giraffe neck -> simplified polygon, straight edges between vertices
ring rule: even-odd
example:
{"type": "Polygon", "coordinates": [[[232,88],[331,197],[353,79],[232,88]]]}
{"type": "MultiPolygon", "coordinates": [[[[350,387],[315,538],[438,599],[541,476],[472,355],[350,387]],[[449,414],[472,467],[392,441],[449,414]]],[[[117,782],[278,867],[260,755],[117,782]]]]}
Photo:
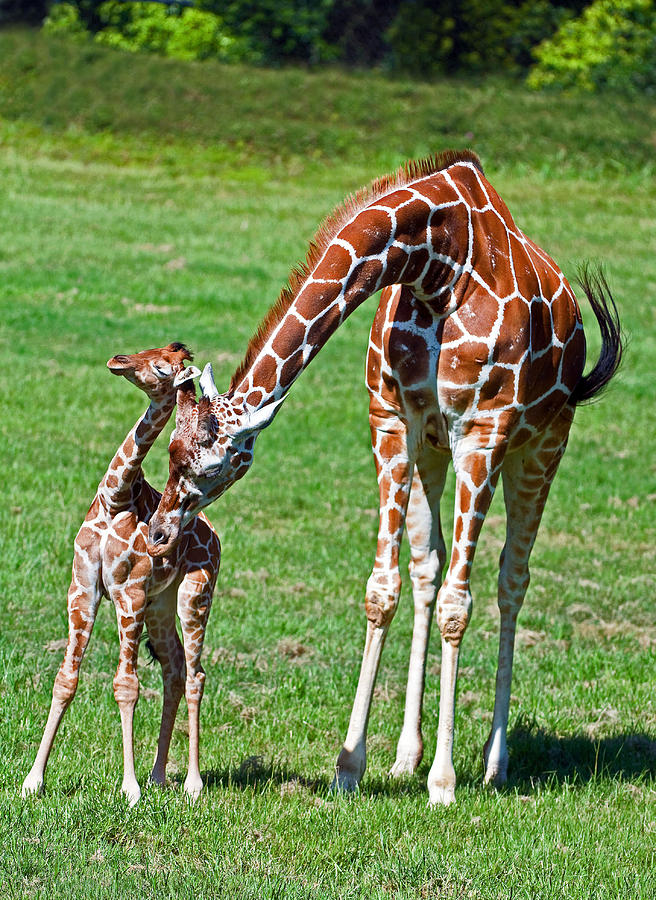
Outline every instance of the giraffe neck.
{"type": "Polygon", "coordinates": [[[123,508],[130,502],[133,485],[141,473],[141,466],[148,452],[168,421],[175,406],[175,393],[162,400],[152,400],[149,406],[128,434],[111,461],[99,489],[99,495],[107,507],[111,509],[123,508]]]}
{"type": "Polygon", "coordinates": [[[334,332],[363,301],[382,288],[395,283],[409,284],[419,299],[428,302],[437,314],[446,315],[456,308],[464,290],[457,282],[463,272],[471,272],[471,242],[466,215],[463,223],[462,194],[446,172],[436,177],[405,186],[375,201],[356,214],[328,243],[321,257],[296,287],[287,307],[276,322],[266,321],[255,339],[258,346],[251,359],[233,377],[233,397],[253,410],[282,397],[334,332]]]}

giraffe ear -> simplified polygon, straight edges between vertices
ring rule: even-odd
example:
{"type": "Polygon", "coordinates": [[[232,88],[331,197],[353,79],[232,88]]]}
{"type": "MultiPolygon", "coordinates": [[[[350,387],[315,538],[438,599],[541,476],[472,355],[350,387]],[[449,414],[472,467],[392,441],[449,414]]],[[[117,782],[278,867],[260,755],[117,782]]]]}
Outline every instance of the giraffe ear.
{"type": "Polygon", "coordinates": [[[175,388],[179,388],[183,384],[189,380],[201,377],[201,371],[195,366],[191,365],[179,372],[174,378],[173,385],[175,388]]]}
{"type": "Polygon", "coordinates": [[[176,429],[180,428],[184,428],[188,421],[192,410],[197,404],[196,400],[194,379],[196,375],[191,378],[184,380],[178,387],[176,397],[177,408],[176,413],[176,429]]]}
{"type": "Polygon", "coordinates": [[[212,400],[219,396],[219,392],[215,384],[213,376],[213,372],[211,364],[207,362],[200,378],[200,385],[203,396],[211,400],[212,400]]]}
{"type": "Polygon", "coordinates": [[[285,399],[287,395],[285,394],[280,398],[269,403],[264,406],[244,415],[238,431],[239,437],[242,438],[254,433],[258,432],[270,425],[285,399]]]}
{"type": "Polygon", "coordinates": [[[211,401],[205,396],[198,402],[198,418],[196,431],[198,442],[204,446],[210,446],[215,440],[218,434],[218,423],[216,417],[212,412],[211,401]]]}

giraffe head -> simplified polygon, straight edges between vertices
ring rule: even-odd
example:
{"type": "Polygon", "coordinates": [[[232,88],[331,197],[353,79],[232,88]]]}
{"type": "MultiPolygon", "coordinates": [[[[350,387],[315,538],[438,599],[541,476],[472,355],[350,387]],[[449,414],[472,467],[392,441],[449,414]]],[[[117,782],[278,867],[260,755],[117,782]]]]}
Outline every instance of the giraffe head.
{"type": "Polygon", "coordinates": [[[135,354],[114,356],[107,362],[107,366],[114,375],[121,375],[145,392],[151,400],[160,401],[173,398],[182,373],[190,379],[201,374],[193,365],[184,369],[184,361],[193,359],[192,354],[186,346],[179,342],[173,342],[166,347],[141,351],[135,354]]]}
{"type": "Polygon", "coordinates": [[[183,528],[195,515],[225,492],[231,485],[245,474],[253,460],[255,439],[260,431],[271,423],[284,398],[272,401],[260,408],[248,410],[243,401],[229,394],[219,394],[214,384],[211,367],[208,363],[200,379],[202,394],[200,400],[196,400],[194,383],[188,379],[178,388],[176,424],[169,446],[169,478],[157,510],[150,521],[148,551],[153,556],[163,556],[170,552],[178,542],[183,528]]]}

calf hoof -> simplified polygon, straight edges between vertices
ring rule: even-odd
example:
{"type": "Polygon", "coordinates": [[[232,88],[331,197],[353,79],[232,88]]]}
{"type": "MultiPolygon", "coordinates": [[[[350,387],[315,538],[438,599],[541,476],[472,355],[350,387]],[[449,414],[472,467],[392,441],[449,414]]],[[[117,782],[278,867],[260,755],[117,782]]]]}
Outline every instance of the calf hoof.
{"type": "Polygon", "coordinates": [[[139,801],[141,797],[141,791],[139,786],[136,782],[124,784],[122,785],[121,792],[127,801],[130,807],[134,807],[139,801]]]}
{"type": "Polygon", "coordinates": [[[30,796],[42,794],[44,789],[44,781],[41,775],[30,772],[23,782],[21,793],[22,798],[24,799],[30,796]]]}

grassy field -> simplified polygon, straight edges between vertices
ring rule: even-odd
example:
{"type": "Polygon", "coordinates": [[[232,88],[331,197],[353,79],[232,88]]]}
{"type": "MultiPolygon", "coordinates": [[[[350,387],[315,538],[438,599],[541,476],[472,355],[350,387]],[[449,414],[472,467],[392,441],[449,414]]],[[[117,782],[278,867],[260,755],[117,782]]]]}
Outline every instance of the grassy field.
{"type": "MultiPolygon", "coordinates": [[[[0,340],[6,382],[1,423],[3,504],[0,508],[0,897],[356,898],[652,898],[656,890],[656,600],[656,466],[653,445],[656,428],[656,196],[654,166],[655,103],[527,94],[521,86],[499,82],[418,84],[336,72],[261,71],[155,60],[8,31],[0,34],[0,340]],[[425,781],[435,743],[439,660],[437,640],[430,656],[424,733],[427,756],[416,776],[394,783],[386,778],[400,727],[412,612],[408,584],[384,654],[370,726],[369,765],[360,794],[350,799],[330,796],[328,787],[353,700],[364,633],[363,595],[375,548],[377,491],[368,440],[364,355],[375,300],[360,308],[300,379],[274,426],[261,436],[252,472],[208,511],[223,540],[223,563],[206,642],[201,764],[208,789],[194,807],[181,796],[188,740],[182,708],[172,746],[169,790],[150,790],[132,811],[120,797],[120,727],[111,687],[117,652],[115,619],[109,604],[102,605],[77,692],[52,753],[45,796],[23,803],[18,795],[40,738],[62,649],[73,538],[114,449],[143,409],[142,395],[103,368],[110,355],[184,339],[224,386],[254,328],[322,218],[346,193],[410,155],[468,144],[474,147],[523,229],[556,257],[571,278],[583,258],[604,262],[631,342],[624,367],[603,401],[579,411],[533,555],[532,583],[522,615],[511,709],[510,783],[502,792],[482,787],[481,752],[491,718],[496,657],[496,565],[504,534],[501,496],[496,497],[478,550],[473,584],[474,616],[463,646],[456,733],[457,805],[428,810],[425,781]]],[[[143,657],[136,727],[138,774],[144,784],[154,753],[160,702],[159,673],[143,657]]],[[[168,469],[165,439],[146,460],[149,478],[162,486],[168,469]]],[[[590,310],[582,308],[593,354],[599,344],[590,310]]],[[[444,501],[448,529],[452,491],[444,501]]]]}

